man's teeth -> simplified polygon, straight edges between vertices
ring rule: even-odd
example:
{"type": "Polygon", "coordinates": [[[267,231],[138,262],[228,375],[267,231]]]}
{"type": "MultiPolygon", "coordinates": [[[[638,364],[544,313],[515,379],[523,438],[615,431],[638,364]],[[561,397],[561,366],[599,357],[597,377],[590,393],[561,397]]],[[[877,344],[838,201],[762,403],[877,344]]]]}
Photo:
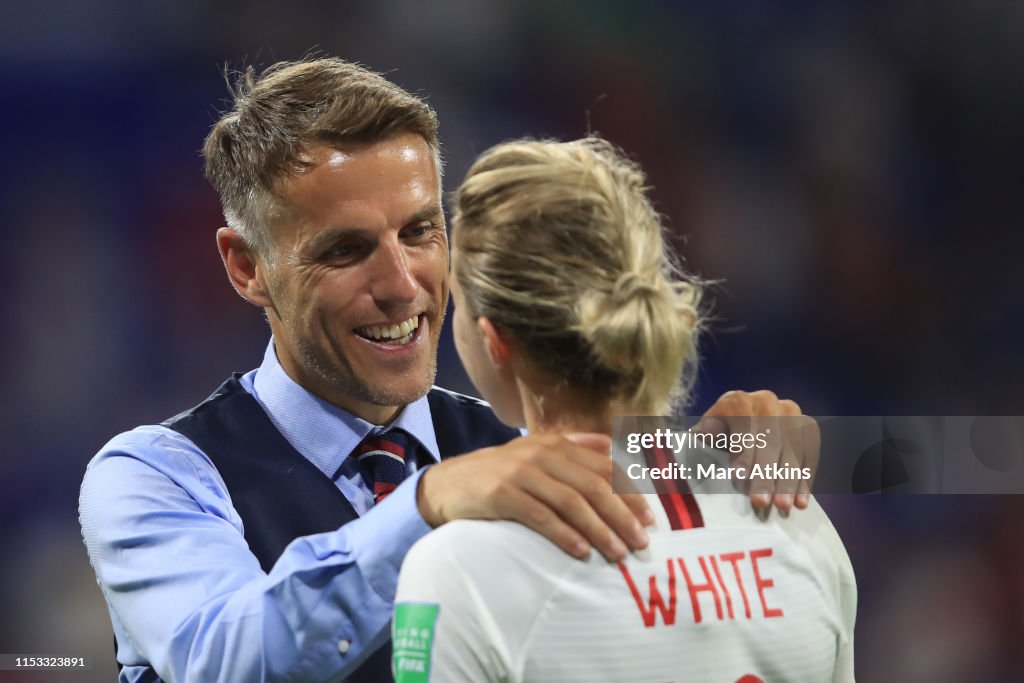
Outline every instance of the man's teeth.
{"type": "Polygon", "coordinates": [[[363,336],[375,340],[397,340],[410,336],[412,332],[418,328],[419,320],[419,316],[415,316],[398,324],[387,326],[373,326],[357,328],[357,332],[363,336]]]}

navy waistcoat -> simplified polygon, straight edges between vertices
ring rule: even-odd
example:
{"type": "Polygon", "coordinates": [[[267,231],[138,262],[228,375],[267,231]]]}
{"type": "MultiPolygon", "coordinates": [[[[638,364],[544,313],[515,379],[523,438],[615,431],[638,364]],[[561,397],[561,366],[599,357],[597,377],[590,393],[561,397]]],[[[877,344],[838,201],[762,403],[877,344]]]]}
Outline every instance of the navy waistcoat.
{"type": "MultiPolygon", "coordinates": [[[[236,373],[198,406],[166,421],[164,425],[186,436],[208,456],[224,479],[234,507],[242,519],[245,539],[264,570],[269,572],[287,545],[298,537],[334,530],[357,518],[355,510],[332,481],[292,447],[276,428],[255,398],[241,386],[236,373]]],[[[519,432],[502,424],[487,405],[469,397],[434,388],[427,395],[440,456],[445,458],[504,443],[518,436],[519,432]]],[[[347,681],[391,681],[391,646],[389,642],[371,654],[347,681]]]]}

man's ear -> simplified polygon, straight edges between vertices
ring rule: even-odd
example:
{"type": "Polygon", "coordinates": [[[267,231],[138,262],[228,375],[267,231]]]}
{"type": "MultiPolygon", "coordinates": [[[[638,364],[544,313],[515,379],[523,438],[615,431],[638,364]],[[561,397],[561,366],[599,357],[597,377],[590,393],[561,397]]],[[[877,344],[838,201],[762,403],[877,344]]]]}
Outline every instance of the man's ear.
{"type": "Polygon", "coordinates": [[[264,308],[272,307],[273,303],[265,283],[265,266],[263,260],[254,254],[238,231],[228,227],[223,227],[217,230],[217,246],[231,283],[240,296],[257,306],[264,308]]]}
{"type": "Polygon", "coordinates": [[[477,326],[483,336],[485,347],[492,363],[499,368],[506,366],[512,354],[512,344],[506,332],[499,330],[486,316],[482,316],[477,319],[477,326]]]}

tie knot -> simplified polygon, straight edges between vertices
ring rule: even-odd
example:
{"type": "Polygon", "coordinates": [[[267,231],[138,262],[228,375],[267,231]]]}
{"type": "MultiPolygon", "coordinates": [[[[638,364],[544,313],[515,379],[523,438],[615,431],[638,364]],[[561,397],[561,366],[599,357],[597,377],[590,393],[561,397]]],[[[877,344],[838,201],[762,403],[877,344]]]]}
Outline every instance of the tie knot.
{"type": "Polygon", "coordinates": [[[405,477],[406,470],[405,465],[407,454],[411,451],[412,437],[402,430],[395,428],[379,434],[366,437],[352,453],[352,457],[357,458],[363,478],[373,492],[375,502],[381,502],[405,477]]]}
{"type": "Polygon", "coordinates": [[[396,428],[377,435],[368,435],[356,448],[352,455],[360,459],[371,454],[378,454],[385,457],[390,456],[404,462],[411,437],[403,430],[396,428]]]}

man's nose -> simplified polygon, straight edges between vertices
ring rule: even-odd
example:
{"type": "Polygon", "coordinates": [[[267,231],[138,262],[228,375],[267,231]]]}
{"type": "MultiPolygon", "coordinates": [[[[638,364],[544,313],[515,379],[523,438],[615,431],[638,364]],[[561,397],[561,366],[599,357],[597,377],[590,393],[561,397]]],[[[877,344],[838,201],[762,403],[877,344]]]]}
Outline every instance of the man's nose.
{"type": "Polygon", "coordinates": [[[373,258],[373,268],[371,294],[379,304],[407,304],[414,301],[419,289],[419,284],[413,272],[413,262],[406,250],[401,244],[381,244],[373,258]]]}

